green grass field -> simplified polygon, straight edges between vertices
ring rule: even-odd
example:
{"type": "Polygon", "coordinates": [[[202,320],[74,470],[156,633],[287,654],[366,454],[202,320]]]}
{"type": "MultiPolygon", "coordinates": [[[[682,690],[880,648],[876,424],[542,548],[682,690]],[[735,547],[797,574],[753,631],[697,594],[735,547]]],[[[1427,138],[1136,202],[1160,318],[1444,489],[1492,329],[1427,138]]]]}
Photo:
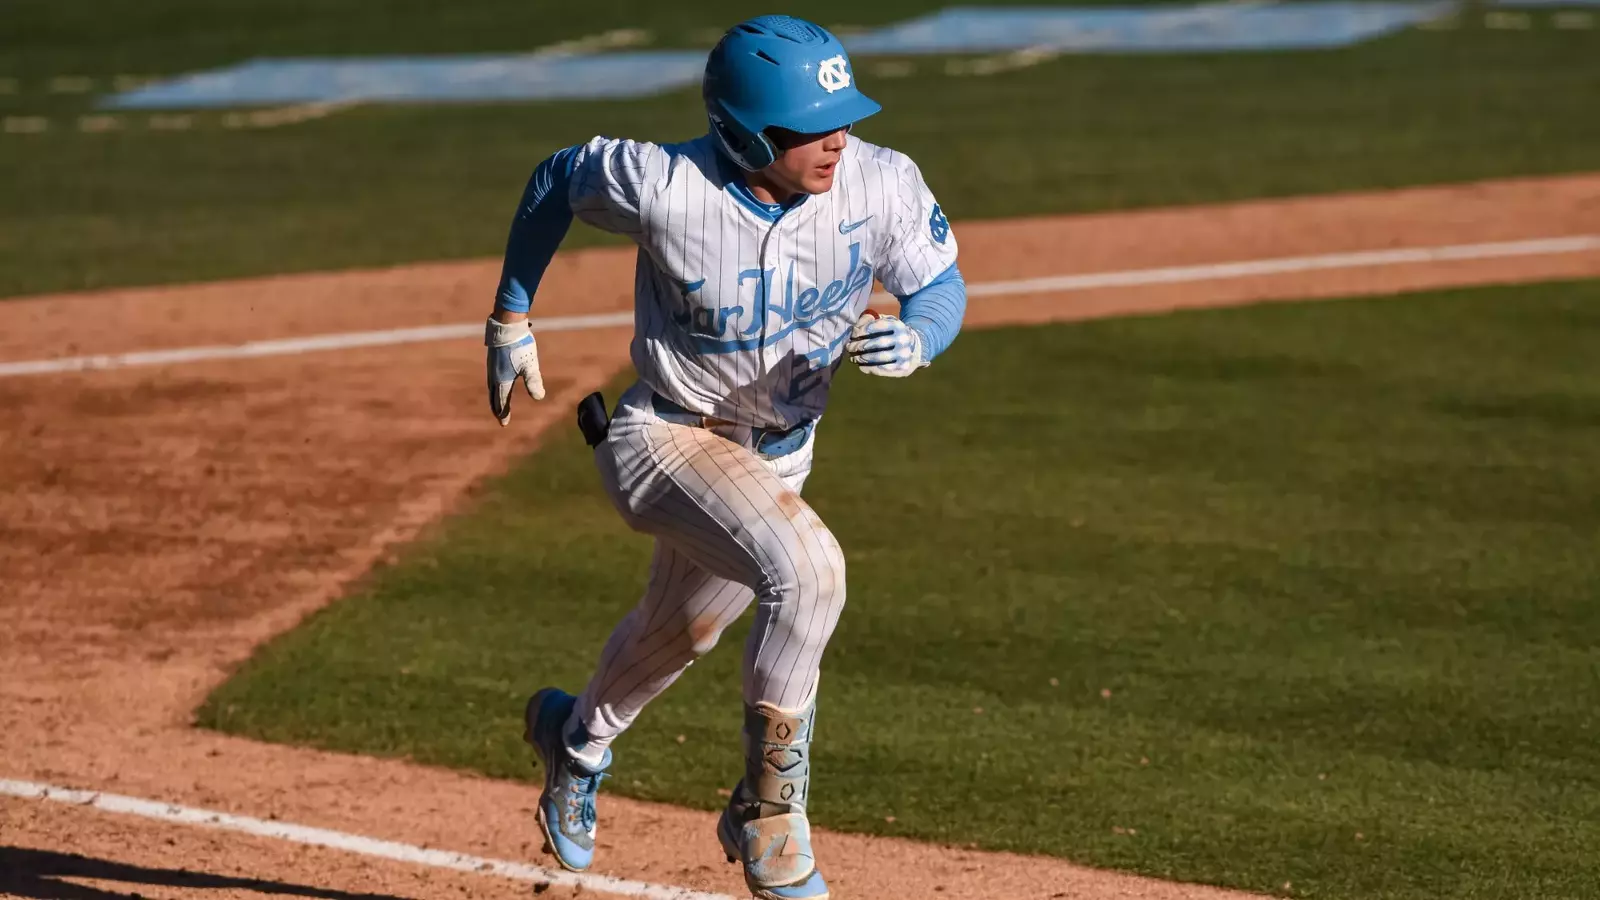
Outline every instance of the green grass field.
{"type": "MultiPolygon", "coordinates": [[[[599,133],[676,141],[702,132],[705,121],[695,89],[644,101],[369,107],[273,130],[225,130],[220,112],[201,113],[189,132],[149,131],[136,115],[122,131],[94,135],[74,131],[78,116],[92,111],[93,96],[48,94],[40,87],[50,75],[172,74],[264,55],[520,50],[624,25],[652,29],[661,45],[688,46],[747,12],[737,4],[612,4],[563,10],[559,25],[544,25],[549,11],[528,3],[323,2],[170,0],[121,6],[110,16],[102,3],[22,0],[7,6],[8,29],[0,29],[0,78],[16,78],[19,90],[0,96],[0,116],[43,116],[55,126],[44,134],[0,134],[0,169],[19,174],[0,195],[0,295],[495,255],[526,176],[544,154],[599,133]]],[[[1559,30],[1541,13],[1530,31],[1417,30],[1344,51],[1220,56],[1078,56],[992,77],[950,77],[939,59],[920,59],[911,78],[879,78],[868,60],[860,62],[860,83],[887,107],[859,133],[917,158],[953,219],[1202,202],[1600,168],[1600,30],[1559,30]]],[[[938,5],[904,0],[869,5],[828,1],[806,11],[822,21],[869,25],[902,19],[938,5]]],[[[576,230],[571,246],[598,241],[596,232],[576,230]]]]}
{"type": "MultiPolygon", "coordinates": [[[[938,365],[902,383],[845,375],[822,431],[809,497],[840,538],[850,562],[850,605],[824,663],[813,817],[829,827],[1048,854],[1165,877],[1347,900],[1591,899],[1600,880],[1600,505],[1600,283],[1585,282],[1239,309],[967,334],[938,365]],[[876,471],[871,493],[861,492],[861,471],[876,471]]],[[[272,644],[207,702],[201,724],[253,737],[419,760],[509,778],[532,779],[518,724],[521,699],[545,682],[579,688],[609,628],[634,601],[646,570],[647,544],[621,527],[575,434],[563,433],[359,591],[272,644]]],[[[711,809],[737,772],[739,641],[731,639],[690,671],[621,742],[609,790],[711,809]]]]}

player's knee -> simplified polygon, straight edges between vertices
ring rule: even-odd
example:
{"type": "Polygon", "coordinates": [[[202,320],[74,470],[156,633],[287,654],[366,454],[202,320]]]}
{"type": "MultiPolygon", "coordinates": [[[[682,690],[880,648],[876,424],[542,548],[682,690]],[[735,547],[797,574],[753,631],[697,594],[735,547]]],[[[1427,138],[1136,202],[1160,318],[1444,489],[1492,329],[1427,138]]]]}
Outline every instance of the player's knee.
{"type": "Polygon", "coordinates": [[[845,561],[837,543],[828,533],[822,532],[816,536],[771,555],[765,584],[760,586],[758,592],[769,602],[802,604],[843,602],[845,580],[845,561]]]}
{"type": "Polygon", "coordinates": [[[845,561],[842,553],[836,544],[831,544],[831,552],[826,555],[826,564],[821,570],[817,593],[819,603],[829,607],[843,605],[846,594],[845,571],[845,561]]]}

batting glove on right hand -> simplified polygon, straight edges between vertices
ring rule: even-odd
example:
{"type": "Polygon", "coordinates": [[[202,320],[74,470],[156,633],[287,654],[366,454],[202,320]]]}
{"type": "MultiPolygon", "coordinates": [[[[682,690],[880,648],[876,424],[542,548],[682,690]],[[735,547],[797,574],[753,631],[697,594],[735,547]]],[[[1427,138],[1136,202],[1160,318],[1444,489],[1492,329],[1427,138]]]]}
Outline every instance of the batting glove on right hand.
{"type": "Polygon", "coordinates": [[[922,358],[922,338],[920,333],[897,317],[879,314],[869,308],[855,324],[845,345],[845,353],[864,373],[887,377],[905,377],[927,364],[922,358]]]}
{"type": "Polygon", "coordinates": [[[502,426],[508,425],[510,417],[510,398],[517,377],[521,376],[529,396],[535,400],[541,400],[546,396],[539,367],[536,343],[527,320],[501,324],[492,317],[487,321],[485,341],[487,348],[487,383],[491,410],[502,426]]]}

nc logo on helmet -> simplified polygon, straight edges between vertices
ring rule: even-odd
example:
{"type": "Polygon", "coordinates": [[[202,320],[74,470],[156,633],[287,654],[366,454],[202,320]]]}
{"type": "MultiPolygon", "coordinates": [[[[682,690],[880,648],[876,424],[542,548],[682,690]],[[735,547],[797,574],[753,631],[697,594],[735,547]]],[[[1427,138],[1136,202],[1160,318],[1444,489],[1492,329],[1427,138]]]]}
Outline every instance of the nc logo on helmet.
{"type": "Polygon", "coordinates": [[[838,55],[829,59],[824,60],[819,64],[818,83],[830,94],[850,86],[851,79],[847,66],[847,59],[842,55],[838,55]]]}

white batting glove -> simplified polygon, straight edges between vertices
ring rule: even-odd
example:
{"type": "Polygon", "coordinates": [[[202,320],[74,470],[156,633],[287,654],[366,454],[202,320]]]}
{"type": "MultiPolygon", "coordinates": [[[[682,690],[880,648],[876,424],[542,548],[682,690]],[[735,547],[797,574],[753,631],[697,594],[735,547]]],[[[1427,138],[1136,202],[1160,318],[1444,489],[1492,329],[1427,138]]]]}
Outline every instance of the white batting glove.
{"type": "Polygon", "coordinates": [[[897,317],[879,314],[869,308],[855,324],[845,345],[845,353],[864,373],[887,377],[905,377],[927,364],[922,358],[921,334],[897,317]]]}
{"type": "Polygon", "coordinates": [[[487,383],[491,410],[502,426],[508,425],[510,417],[510,400],[515,381],[521,375],[530,398],[542,401],[545,391],[539,367],[536,343],[527,319],[508,324],[497,322],[492,316],[487,322],[485,340],[487,348],[487,383]]]}

